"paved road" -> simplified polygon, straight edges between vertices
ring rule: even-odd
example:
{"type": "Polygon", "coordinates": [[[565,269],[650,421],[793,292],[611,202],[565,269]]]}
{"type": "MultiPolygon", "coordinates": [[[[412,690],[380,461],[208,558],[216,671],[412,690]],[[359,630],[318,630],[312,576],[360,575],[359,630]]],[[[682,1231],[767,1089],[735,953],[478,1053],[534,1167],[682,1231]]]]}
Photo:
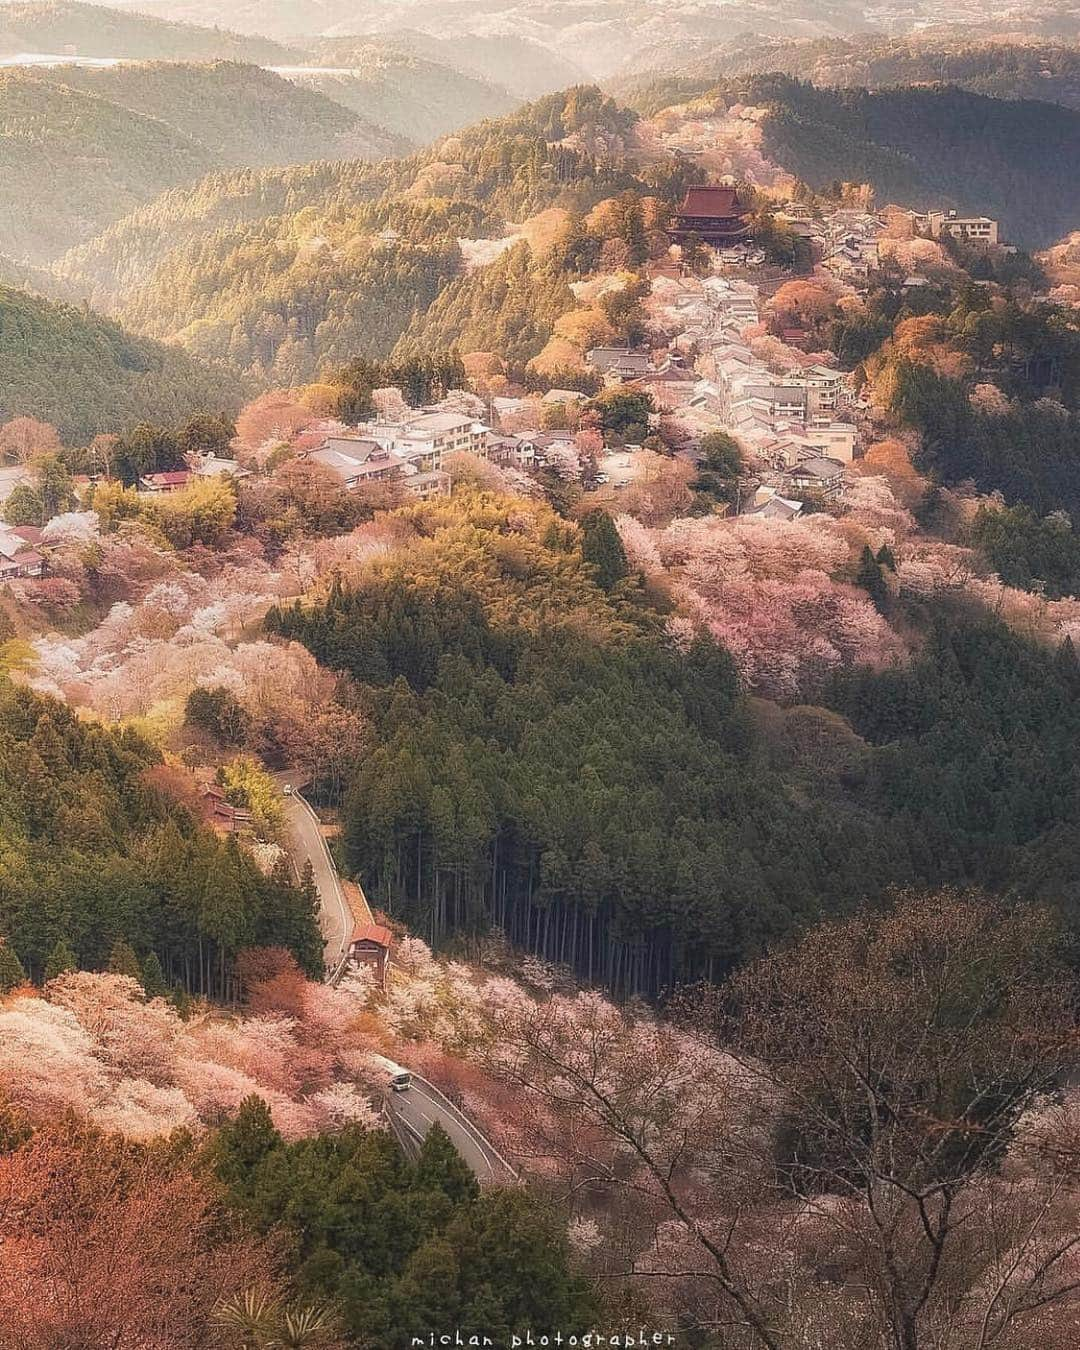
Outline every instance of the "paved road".
{"type": "Polygon", "coordinates": [[[313,810],[295,789],[299,786],[289,775],[279,775],[279,781],[293,788],[293,792],[283,797],[287,846],[298,874],[310,860],[320,901],[320,921],[325,943],[325,959],[328,970],[335,970],[343,957],[353,930],[354,919],[326,841],[321,832],[319,819],[313,810]]]}
{"type": "Polygon", "coordinates": [[[401,1143],[414,1156],[420,1144],[435,1122],[440,1124],[481,1185],[517,1185],[519,1178],[486,1138],[442,1093],[426,1080],[414,1076],[411,1087],[402,1092],[387,1091],[386,1109],[401,1143]]]}
{"type": "MultiPolygon", "coordinates": [[[[458,1108],[428,1081],[414,1076],[412,1086],[403,1092],[386,1092],[386,1112],[395,1135],[406,1152],[414,1156],[432,1124],[438,1120],[481,1184],[517,1185],[519,1178],[483,1134],[458,1108]]],[[[327,978],[333,978],[341,964],[355,922],[329,849],[320,829],[319,818],[298,791],[303,784],[302,775],[285,773],[276,776],[283,789],[292,789],[283,795],[286,844],[298,873],[310,859],[320,902],[320,921],[325,940],[327,978]]],[[[361,891],[362,905],[368,905],[361,891]]]]}

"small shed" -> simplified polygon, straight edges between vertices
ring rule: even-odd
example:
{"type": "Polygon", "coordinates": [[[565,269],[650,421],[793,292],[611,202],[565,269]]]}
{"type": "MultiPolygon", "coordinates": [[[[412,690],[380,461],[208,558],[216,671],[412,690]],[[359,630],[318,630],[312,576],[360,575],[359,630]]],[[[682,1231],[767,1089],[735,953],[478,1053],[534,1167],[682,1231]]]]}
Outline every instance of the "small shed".
{"type": "Polygon", "coordinates": [[[380,985],[384,985],[392,937],[391,931],[387,926],[373,923],[358,924],[354,929],[350,940],[349,955],[352,964],[372,967],[380,985]]]}
{"type": "Polygon", "coordinates": [[[253,813],[245,808],[235,806],[228,801],[224,790],[216,782],[203,786],[203,800],[212,824],[219,829],[227,833],[238,833],[251,829],[253,822],[253,813]]]}

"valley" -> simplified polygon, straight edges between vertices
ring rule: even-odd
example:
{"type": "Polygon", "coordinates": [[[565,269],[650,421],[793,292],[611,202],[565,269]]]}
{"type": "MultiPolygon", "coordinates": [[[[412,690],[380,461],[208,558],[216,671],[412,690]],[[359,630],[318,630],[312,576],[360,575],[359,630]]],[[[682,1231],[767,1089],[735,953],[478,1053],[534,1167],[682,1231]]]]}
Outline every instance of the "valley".
{"type": "Polygon", "coordinates": [[[5,1350],[410,1350],[420,1344],[666,1346],[698,1350],[1071,1350],[1076,1338],[1080,672],[1080,112],[1075,18],[1066,7],[888,8],[485,0],[76,3],[0,2],[0,996],[0,1345],[5,1350]]]}

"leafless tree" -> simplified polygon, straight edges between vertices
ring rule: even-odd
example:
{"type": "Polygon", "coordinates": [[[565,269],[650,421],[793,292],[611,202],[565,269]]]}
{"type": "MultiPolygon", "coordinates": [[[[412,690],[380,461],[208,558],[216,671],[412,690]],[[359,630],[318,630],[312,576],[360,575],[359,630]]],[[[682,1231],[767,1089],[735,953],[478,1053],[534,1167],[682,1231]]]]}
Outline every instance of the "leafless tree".
{"type": "Polygon", "coordinates": [[[627,1014],[590,995],[508,1010],[493,1056],[498,1072],[521,1087],[532,1106],[521,1126],[519,1148],[550,1159],[578,1195],[622,1195],[618,1227],[635,1250],[621,1271],[644,1283],[657,1305],[711,1332],[725,1350],[1031,1350],[1080,1344],[1080,1116],[1058,1102],[1076,1053],[1071,982],[1059,961],[1055,924],[1042,910],[1013,911],[980,897],[948,891],[931,897],[901,895],[887,912],[819,926],[794,947],[751,965],[723,988],[693,991],[673,1006],[674,1023],[627,1014]]]}

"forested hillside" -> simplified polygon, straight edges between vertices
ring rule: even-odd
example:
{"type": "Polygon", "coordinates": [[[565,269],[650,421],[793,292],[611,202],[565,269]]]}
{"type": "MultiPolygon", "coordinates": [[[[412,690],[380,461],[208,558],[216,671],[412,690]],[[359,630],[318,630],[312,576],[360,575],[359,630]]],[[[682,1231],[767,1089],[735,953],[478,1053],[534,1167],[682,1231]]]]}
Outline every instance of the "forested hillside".
{"type": "Polygon", "coordinates": [[[837,90],[823,88],[774,74],[718,83],[662,79],[637,90],[629,102],[642,113],[653,114],[670,105],[695,99],[702,110],[748,103],[769,107],[761,149],[768,159],[820,190],[835,181],[869,182],[879,200],[922,208],[950,206],[999,218],[1006,238],[1030,248],[1045,246],[1069,231],[1080,214],[1080,176],[1070,149],[1080,135],[1080,111],[1031,100],[989,98],[952,87],[837,90]]]}
{"type": "Polygon", "coordinates": [[[290,72],[289,79],[303,87],[311,87],[366,119],[377,123],[416,146],[426,145],[439,136],[481,120],[507,113],[519,100],[508,89],[477,76],[425,58],[411,50],[402,50],[393,44],[358,41],[334,45],[325,63],[348,70],[348,74],[290,72]]]}
{"type": "Polygon", "coordinates": [[[169,125],[206,148],[218,164],[257,167],[323,159],[380,158],[406,149],[404,141],[318,92],[251,65],[229,62],[210,63],[150,62],[102,69],[83,67],[66,68],[57,74],[66,86],[81,89],[169,125]]]}
{"type": "Polygon", "coordinates": [[[321,967],[321,945],[309,896],[294,888],[283,875],[264,879],[248,855],[199,827],[181,806],[153,784],[159,755],[136,736],[78,721],[68,709],[12,687],[6,678],[0,686],[0,797],[3,801],[5,882],[0,902],[0,927],[26,972],[38,979],[77,965],[105,967],[115,942],[124,940],[142,961],[153,955],[167,979],[180,981],[189,989],[224,994],[232,958],[241,947],[262,943],[287,945],[314,975],[321,967]]]}
{"type": "Polygon", "coordinates": [[[1029,247],[1045,245],[1060,237],[1080,215],[1080,173],[1069,151],[1080,136],[1080,113],[1048,104],[990,99],[952,89],[900,89],[875,93],[833,93],[785,83],[779,86],[779,107],[765,127],[765,153],[809,183],[821,186],[834,179],[871,182],[881,201],[895,201],[921,208],[953,204],[964,210],[990,214],[1000,219],[1005,237],[1029,247]]]}
{"type": "MultiPolygon", "coordinates": [[[[458,282],[446,312],[462,313],[453,296],[494,290],[469,332],[477,332],[501,302],[497,273],[463,277],[458,239],[498,238],[510,224],[556,204],[582,211],[621,191],[676,193],[689,170],[673,162],[637,172],[632,161],[584,146],[617,147],[629,140],[636,118],[587,87],[549,97],[497,121],[481,123],[410,159],[381,163],[317,164],[275,172],[212,175],[190,192],[172,192],[65,257],[58,268],[65,281],[137,330],[158,337],[176,336],[193,351],[291,382],[310,378],[329,362],[388,355],[405,332],[428,346],[447,340],[443,310],[431,307],[445,287],[458,282]]],[[[526,319],[537,329],[525,359],[543,347],[554,311],[548,303],[526,319]]],[[[547,277],[542,266],[526,280],[533,291],[556,291],[570,304],[564,277],[547,277]]]]}
{"type": "MultiPolygon", "coordinates": [[[[909,616],[929,628],[925,649],[904,668],[871,670],[860,653],[818,687],[819,709],[795,708],[786,720],[750,711],[728,654],[704,633],[682,646],[663,638],[617,543],[572,525],[521,499],[463,494],[401,513],[417,533],[350,588],[334,587],[323,604],[272,611],[270,625],[357,681],[378,738],[345,793],[346,838],[350,861],[378,902],[436,941],[498,925],[517,943],[620,990],[654,991],[673,982],[720,974],[805,925],[883,893],[890,885],[960,883],[1031,892],[1064,908],[1071,926],[1080,920],[1069,899],[1080,876],[1066,826],[1079,809],[1071,764],[1080,746],[1076,662],[1030,645],[995,620],[918,607],[909,616]]],[[[764,592],[755,610],[759,629],[771,623],[764,592]]],[[[850,616],[841,649],[863,621],[850,616]]]]}
{"type": "MultiPolygon", "coordinates": [[[[686,97],[692,97],[720,79],[778,72],[822,86],[882,88],[901,85],[948,84],[991,97],[1035,99],[1080,108],[1080,52],[1066,43],[1004,40],[979,42],[932,34],[915,38],[826,37],[793,41],[763,42],[750,35],[711,50],[681,53],[686,59],[655,70],[668,71],[686,97]]],[[[658,81],[660,74],[635,74],[610,82],[614,92],[628,95],[658,81]]]]}
{"type": "MultiPolygon", "coordinates": [[[[382,49],[405,52],[486,82],[524,100],[534,99],[551,92],[587,81],[587,66],[574,60],[572,55],[558,53],[526,36],[503,32],[496,34],[423,31],[416,29],[397,29],[374,39],[382,49]]],[[[350,50],[351,39],[330,39],[314,48],[319,57],[335,57],[350,50]]]]}
{"type": "Polygon", "coordinates": [[[9,0],[0,7],[0,54],[31,53],[61,54],[71,47],[82,56],[147,60],[206,60],[229,59],[267,63],[293,57],[291,50],[262,37],[233,33],[220,27],[204,27],[167,21],[144,14],[69,0],[9,0]]]}
{"type": "Polygon", "coordinates": [[[0,71],[0,162],[9,190],[0,206],[0,250],[36,263],[47,261],[174,185],[195,180],[216,167],[283,164],[312,160],[378,158],[407,149],[407,142],[320,94],[253,66],[227,62],[196,64],[158,62],[111,67],[0,71]]]}
{"type": "Polygon", "coordinates": [[[68,443],[86,443],[97,433],[121,431],[141,421],[174,423],[207,408],[231,408],[241,401],[237,378],[210,369],[185,353],[124,331],[119,325],[87,310],[51,303],[33,295],[0,286],[0,420],[29,415],[54,425],[68,443]]]}
{"type": "Polygon", "coordinates": [[[199,177],[215,165],[213,152],[173,127],[32,71],[0,71],[0,167],[5,189],[0,200],[0,250],[36,263],[48,261],[74,242],[91,236],[109,223],[175,183],[199,177]]]}

